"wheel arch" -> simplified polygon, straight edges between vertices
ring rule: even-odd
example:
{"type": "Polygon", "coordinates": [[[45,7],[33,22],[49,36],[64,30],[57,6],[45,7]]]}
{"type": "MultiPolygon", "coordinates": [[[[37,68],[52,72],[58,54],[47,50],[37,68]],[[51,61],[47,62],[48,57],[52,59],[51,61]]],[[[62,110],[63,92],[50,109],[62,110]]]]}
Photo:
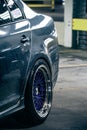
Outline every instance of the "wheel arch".
{"type": "Polygon", "coordinates": [[[24,87],[23,94],[24,99],[25,97],[27,86],[28,80],[31,74],[31,72],[36,62],[40,61],[38,60],[44,60],[42,61],[46,62],[47,66],[48,65],[51,75],[52,75],[52,64],[50,60],[47,56],[38,54],[33,58],[30,59],[32,59],[28,67],[27,73],[26,77],[27,77],[24,87]]]}
{"type": "Polygon", "coordinates": [[[41,122],[45,121],[45,120],[48,116],[51,109],[52,103],[52,81],[51,70],[49,66],[49,63],[42,57],[40,57],[36,59],[33,63],[31,71],[28,76],[27,82],[24,93],[24,99],[25,111],[27,115],[27,117],[33,121],[37,123],[37,122],[41,122]],[[41,96],[43,96],[43,97],[42,101],[41,101],[40,97],[38,98],[37,99],[35,94],[35,96],[33,100],[33,95],[32,95],[35,89],[31,89],[36,86],[38,90],[37,90],[38,92],[36,93],[39,93],[38,96],[41,94],[41,96]],[[42,104],[41,106],[38,106],[39,104],[39,102],[37,106],[37,102],[35,105],[35,103],[36,99],[40,101],[41,102],[42,102],[42,104]],[[41,80],[36,80],[38,79],[34,77],[38,76],[39,73],[41,75],[38,78],[41,76],[42,77],[44,77],[39,79],[41,80]],[[44,84],[42,85],[34,85],[39,83],[36,83],[36,81],[39,82],[37,81],[41,81],[40,83],[44,84]],[[41,93],[40,93],[42,91],[47,93],[46,95],[45,93],[45,98],[43,94],[41,93]],[[42,90],[44,89],[39,89],[39,87],[43,87],[46,89],[42,90]],[[41,79],[44,80],[42,83],[41,79]],[[35,81],[35,84],[34,83],[35,81]],[[44,102],[43,100],[44,99],[44,102]]]}

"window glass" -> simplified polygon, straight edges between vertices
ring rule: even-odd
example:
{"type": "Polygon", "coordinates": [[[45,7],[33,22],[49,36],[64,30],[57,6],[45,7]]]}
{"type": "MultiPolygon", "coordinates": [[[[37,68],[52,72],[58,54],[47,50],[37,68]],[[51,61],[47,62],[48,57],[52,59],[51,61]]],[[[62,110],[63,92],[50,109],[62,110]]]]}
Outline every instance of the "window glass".
{"type": "Polygon", "coordinates": [[[11,21],[9,11],[8,11],[5,3],[3,2],[5,1],[0,1],[0,25],[7,23],[11,21]]]}
{"type": "Polygon", "coordinates": [[[13,20],[23,19],[22,18],[22,14],[20,10],[14,2],[13,0],[7,0],[8,6],[10,10],[13,20]]]}

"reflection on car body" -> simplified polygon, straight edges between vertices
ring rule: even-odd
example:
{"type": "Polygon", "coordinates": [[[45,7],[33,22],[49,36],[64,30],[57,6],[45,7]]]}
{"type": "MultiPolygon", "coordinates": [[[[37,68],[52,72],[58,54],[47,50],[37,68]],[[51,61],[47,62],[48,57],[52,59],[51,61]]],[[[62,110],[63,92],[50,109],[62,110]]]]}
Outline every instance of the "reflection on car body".
{"type": "Polygon", "coordinates": [[[0,3],[0,117],[2,117],[19,110],[24,108],[25,112],[26,118],[29,119],[31,118],[33,122],[42,122],[45,120],[49,113],[51,108],[52,102],[52,89],[56,82],[58,73],[58,60],[59,62],[58,53],[58,45],[56,32],[52,18],[49,17],[41,14],[38,14],[30,9],[23,1],[19,0],[1,0],[0,3]]]}

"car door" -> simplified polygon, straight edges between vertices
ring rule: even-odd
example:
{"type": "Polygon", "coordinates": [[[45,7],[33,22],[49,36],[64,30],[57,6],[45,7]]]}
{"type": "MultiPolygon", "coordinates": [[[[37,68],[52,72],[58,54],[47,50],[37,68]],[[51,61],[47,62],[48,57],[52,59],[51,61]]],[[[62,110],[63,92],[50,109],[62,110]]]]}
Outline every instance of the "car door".
{"type": "Polygon", "coordinates": [[[7,1],[7,3],[3,0],[4,1],[0,3],[0,41],[0,112],[1,112],[7,109],[12,106],[15,106],[19,100],[20,98],[20,93],[23,86],[24,81],[26,74],[27,66],[29,62],[30,54],[30,25],[28,20],[24,19],[20,9],[18,7],[12,0],[7,1]]]}

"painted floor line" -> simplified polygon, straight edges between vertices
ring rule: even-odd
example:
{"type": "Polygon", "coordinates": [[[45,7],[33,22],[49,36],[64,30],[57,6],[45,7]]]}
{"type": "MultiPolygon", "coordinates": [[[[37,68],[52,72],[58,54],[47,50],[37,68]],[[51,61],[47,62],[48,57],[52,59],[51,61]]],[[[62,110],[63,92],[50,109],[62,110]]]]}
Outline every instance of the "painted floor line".
{"type": "Polygon", "coordinates": [[[63,65],[65,66],[59,65],[60,70],[61,69],[63,68],[67,68],[80,67],[87,67],[87,64],[73,64],[71,65],[63,65]]]}
{"type": "Polygon", "coordinates": [[[81,51],[76,52],[78,51],[66,50],[64,51],[59,51],[60,55],[62,53],[79,53],[81,51]]]}
{"type": "Polygon", "coordinates": [[[69,52],[74,53],[81,53],[82,52],[87,54],[87,51],[74,50],[62,50],[64,51],[60,50],[59,53],[71,53],[69,52]]]}

